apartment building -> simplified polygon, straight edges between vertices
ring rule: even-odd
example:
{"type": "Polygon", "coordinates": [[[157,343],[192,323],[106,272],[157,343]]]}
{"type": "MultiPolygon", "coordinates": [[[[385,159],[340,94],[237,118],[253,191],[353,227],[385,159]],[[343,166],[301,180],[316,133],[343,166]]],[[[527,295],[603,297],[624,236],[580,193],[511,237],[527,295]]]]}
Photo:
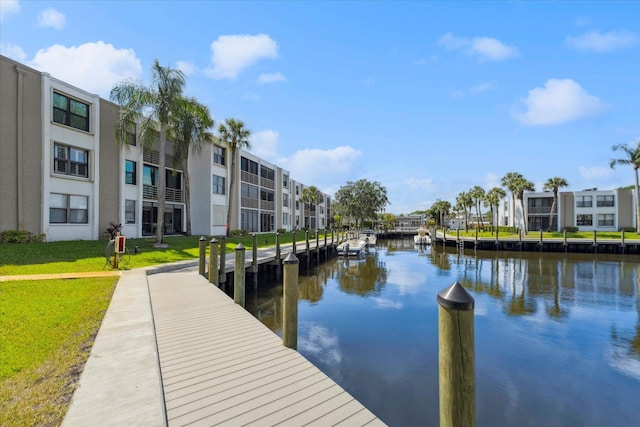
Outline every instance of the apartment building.
{"type": "Polygon", "coordinates": [[[634,191],[629,189],[601,190],[594,188],[581,191],[567,192],[560,192],[553,215],[551,215],[551,209],[553,202],[553,193],[549,192],[537,193],[524,193],[524,200],[528,230],[547,230],[549,226],[549,219],[552,218],[550,230],[559,231],[568,226],[575,226],[581,231],[617,231],[625,227],[635,227],[634,200],[634,191]]]}
{"type": "Polygon", "coordinates": [[[228,148],[218,145],[207,146],[200,154],[190,154],[186,172],[174,160],[172,143],[167,143],[165,164],[160,166],[157,145],[149,149],[138,144],[136,124],[132,123],[126,143],[121,147],[116,143],[115,126],[119,113],[118,105],[0,55],[0,231],[17,229],[46,234],[48,240],[99,239],[111,221],[122,224],[122,233],[129,237],[154,236],[159,225],[167,235],[185,233],[187,228],[186,199],[184,177],[187,172],[190,178],[191,225],[193,234],[224,235],[227,229],[242,229],[257,233],[306,227],[314,229],[327,227],[330,216],[330,197],[325,194],[319,205],[305,206],[300,199],[304,185],[291,179],[289,172],[245,150],[236,152],[235,191],[230,198],[231,165],[228,148]],[[160,172],[165,174],[167,186],[164,212],[158,212],[157,187],[160,172]],[[231,200],[231,219],[227,225],[227,211],[231,200]]]}

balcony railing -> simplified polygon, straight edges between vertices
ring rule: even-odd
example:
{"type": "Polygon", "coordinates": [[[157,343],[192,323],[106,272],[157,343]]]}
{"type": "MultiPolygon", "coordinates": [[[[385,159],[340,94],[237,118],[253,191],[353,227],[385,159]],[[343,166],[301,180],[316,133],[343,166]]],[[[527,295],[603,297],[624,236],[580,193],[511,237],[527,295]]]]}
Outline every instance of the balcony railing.
{"type": "Polygon", "coordinates": [[[247,182],[253,184],[258,185],[259,181],[259,176],[245,171],[241,171],[241,179],[243,182],[247,182]]]}
{"type": "MultiPolygon", "coordinates": [[[[184,195],[183,190],[180,189],[166,188],[165,197],[165,202],[178,203],[184,203],[184,195]]],[[[158,192],[157,186],[143,185],[143,198],[150,200],[157,200],[158,192]]]]}
{"type": "Polygon", "coordinates": [[[272,180],[265,178],[260,178],[260,184],[263,188],[274,189],[275,187],[275,182],[272,180]]]}
{"type": "Polygon", "coordinates": [[[241,197],[241,207],[245,208],[249,208],[258,209],[259,202],[258,199],[251,198],[247,197],[241,197]]]}

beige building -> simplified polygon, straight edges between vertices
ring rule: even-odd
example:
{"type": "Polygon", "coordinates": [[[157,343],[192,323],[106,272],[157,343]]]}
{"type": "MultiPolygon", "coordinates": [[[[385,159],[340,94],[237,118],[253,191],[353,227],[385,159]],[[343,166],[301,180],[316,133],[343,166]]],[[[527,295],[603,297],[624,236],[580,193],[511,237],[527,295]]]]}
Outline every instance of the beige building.
{"type": "MultiPolygon", "coordinates": [[[[166,163],[161,168],[157,148],[145,149],[137,143],[137,132],[133,125],[125,147],[118,146],[115,137],[115,125],[119,112],[118,105],[0,55],[0,230],[20,230],[46,234],[48,240],[99,239],[111,222],[121,223],[124,236],[132,237],[153,236],[158,226],[164,227],[165,234],[183,234],[187,227],[184,185],[184,174],[189,173],[191,185],[191,224],[193,234],[224,235],[227,228],[227,210],[229,205],[230,161],[227,148],[215,145],[206,147],[200,155],[190,155],[187,172],[174,165],[172,144],[167,144],[166,163]],[[165,173],[167,181],[165,209],[160,215],[157,210],[157,181],[159,173],[165,173]]],[[[257,233],[308,227],[313,229],[328,227],[330,215],[330,197],[324,193],[322,202],[316,206],[302,206],[300,199],[304,186],[292,179],[287,171],[244,150],[238,150],[236,162],[236,189],[231,210],[230,230],[241,229],[257,233]]]]}

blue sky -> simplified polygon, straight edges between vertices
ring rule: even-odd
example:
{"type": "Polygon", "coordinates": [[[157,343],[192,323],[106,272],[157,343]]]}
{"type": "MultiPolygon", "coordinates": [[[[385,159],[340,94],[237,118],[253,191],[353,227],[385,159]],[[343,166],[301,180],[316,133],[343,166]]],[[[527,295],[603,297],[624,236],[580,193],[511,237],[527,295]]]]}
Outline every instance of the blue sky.
{"type": "Polygon", "coordinates": [[[438,198],[454,203],[456,195],[478,184],[487,190],[499,184],[500,178],[510,171],[520,172],[540,190],[547,179],[558,175],[570,182],[568,190],[607,189],[634,184],[631,167],[609,168],[613,145],[631,143],[640,139],[640,1],[473,2],[265,1],[256,2],[160,1],[1,1],[1,53],[107,99],[112,84],[131,76],[149,84],[150,68],[155,58],[163,65],[182,69],[187,75],[186,93],[208,105],[217,123],[229,117],[240,118],[253,133],[253,152],[291,171],[292,178],[332,194],[347,182],[364,178],[386,186],[391,204],[386,210],[399,214],[429,208],[438,198]]]}

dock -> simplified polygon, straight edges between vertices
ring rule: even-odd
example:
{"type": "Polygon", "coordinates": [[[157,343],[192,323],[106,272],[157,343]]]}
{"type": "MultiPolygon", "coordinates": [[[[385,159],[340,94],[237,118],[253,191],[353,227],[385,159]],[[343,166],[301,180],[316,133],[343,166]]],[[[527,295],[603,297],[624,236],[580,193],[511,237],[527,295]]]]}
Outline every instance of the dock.
{"type": "MultiPolygon", "coordinates": [[[[296,351],[283,346],[281,339],[197,271],[197,262],[192,261],[123,272],[88,359],[62,426],[100,425],[105,426],[139,425],[144,426],[229,426],[252,425],[381,426],[385,424],[347,392],[296,351]]],[[[258,251],[257,257],[262,264],[275,261],[275,247],[258,251]]],[[[245,253],[245,268],[250,268],[254,263],[253,250],[245,253]]],[[[296,244],[296,252],[307,252],[306,242],[296,244]]],[[[226,256],[225,269],[233,268],[233,257],[226,256]]],[[[285,246],[280,249],[282,258],[293,250],[285,246]]],[[[314,242],[309,242],[309,251],[313,250],[314,242]]]]}

